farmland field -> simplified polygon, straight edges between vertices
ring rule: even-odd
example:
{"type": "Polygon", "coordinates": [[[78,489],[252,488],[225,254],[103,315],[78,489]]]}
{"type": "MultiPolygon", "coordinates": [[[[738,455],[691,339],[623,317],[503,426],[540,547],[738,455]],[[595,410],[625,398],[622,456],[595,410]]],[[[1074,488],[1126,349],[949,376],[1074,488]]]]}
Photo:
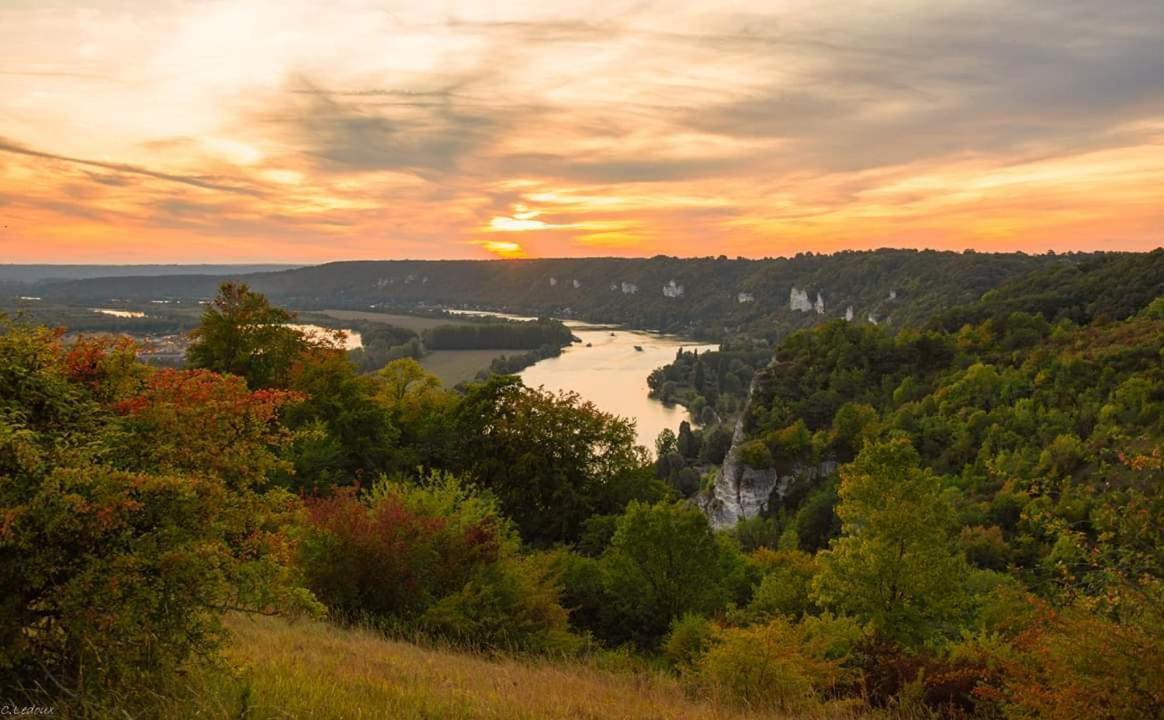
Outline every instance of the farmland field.
{"type": "Polygon", "coordinates": [[[317,314],[340,320],[352,321],[357,320],[383,323],[420,332],[424,330],[440,326],[454,324],[462,324],[469,321],[398,314],[336,309],[320,310],[312,313],[317,314]]]}
{"type": "Polygon", "coordinates": [[[471,380],[476,376],[477,372],[488,367],[494,358],[508,354],[517,354],[521,351],[490,349],[479,350],[442,350],[434,351],[419,361],[426,370],[438,376],[444,385],[451,387],[461,382],[471,380]]]}

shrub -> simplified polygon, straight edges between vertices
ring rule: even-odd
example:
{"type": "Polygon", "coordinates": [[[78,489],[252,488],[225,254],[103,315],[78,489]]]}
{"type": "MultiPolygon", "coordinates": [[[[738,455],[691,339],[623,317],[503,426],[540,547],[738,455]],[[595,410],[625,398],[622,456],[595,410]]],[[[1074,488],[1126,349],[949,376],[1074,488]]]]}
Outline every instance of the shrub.
{"type": "Polygon", "coordinates": [[[757,710],[802,711],[835,692],[851,678],[851,672],[844,667],[848,646],[861,631],[849,621],[829,620],[816,626],[800,624],[778,617],[763,625],[722,631],[716,644],[696,663],[695,682],[715,699],[757,710]]]}
{"type": "Polygon", "coordinates": [[[762,573],[761,581],[755,590],[748,610],[753,617],[764,619],[774,615],[785,615],[796,618],[808,612],[812,606],[810,595],[812,577],[816,572],[816,564],[813,556],[798,550],[784,550],[778,551],[762,550],[752,555],[753,563],[759,566],[762,573]]]}
{"type": "Polygon", "coordinates": [[[738,451],[739,455],[739,459],[743,464],[760,469],[766,469],[772,467],[774,463],[774,459],[772,454],[768,447],[762,440],[754,439],[743,444],[738,451]]]}
{"type": "Polygon", "coordinates": [[[348,490],[308,502],[310,526],[305,535],[301,557],[307,583],[338,617],[364,617],[419,628],[461,643],[484,647],[538,650],[566,650],[573,646],[567,628],[567,616],[558,601],[558,588],[546,562],[519,558],[517,537],[491,497],[467,490],[454,476],[432,474],[418,486],[380,480],[365,499],[348,490]]]}
{"type": "Polygon", "coordinates": [[[710,647],[714,636],[714,628],[710,621],[701,615],[687,613],[672,622],[670,631],[663,645],[663,654],[672,667],[682,670],[690,670],[710,647]]]}
{"type": "Polygon", "coordinates": [[[976,527],[963,527],[960,533],[959,542],[969,563],[975,567],[991,570],[1003,570],[1007,567],[1010,555],[1010,549],[1003,537],[1002,530],[998,526],[988,527],[974,526],[976,527]]]}
{"type": "Polygon", "coordinates": [[[1164,655],[1164,619],[1160,610],[1163,593],[1156,580],[1156,588],[1142,597],[1144,605],[1121,622],[1098,615],[1085,605],[1056,610],[1043,606],[1032,624],[1014,638],[1012,646],[988,657],[1001,666],[1004,676],[1001,697],[1011,715],[1026,718],[1055,718],[1066,717],[1122,720],[1158,716],[1164,704],[1164,671],[1157,660],[1164,655]]]}
{"type": "Polygon", "coordinates": [[[274,424],[279,408],[293,399],[286,394],[249,391],[241,379],[202,372],[153,371],[135,362],[131,345],[83,341],[66,349],[56,334],[40,329],[0,326],[0,586],[6,591],[0,606],[0,686],[58,690],[85,705],[116,701],[124,709],[143,694],[161,692],[190,658],[213,655],[222,636],[221,613],[229,609],[265,611],[316,608],[310,596],[296,588],[289,563],[293,548],[285,528],[298,517],[299,502],[286,492],[263,490],[267,471],[278,464],[270,448],[280,440],[274,424]]]}
{"type": "Polygon", "coordinates": [[[574,654],[580,647],[582,640],[568,631],[568,612],[560,605],[557,581],[546,558],[542,556],[528,556],[491,564],[483,568],[457,591],[442,598],[424,612],[419,619],[419,626],[429,632],[469,645],[546,653],[574,654]]]}
{"type": "Polygon", "coordinates": [[[777,548],[780,536],[780,528],[775,518],[758,515],[754,517],[741,519],[730,532],[738,541],[743,551],[750,552],[762,548],[777,548]]]}

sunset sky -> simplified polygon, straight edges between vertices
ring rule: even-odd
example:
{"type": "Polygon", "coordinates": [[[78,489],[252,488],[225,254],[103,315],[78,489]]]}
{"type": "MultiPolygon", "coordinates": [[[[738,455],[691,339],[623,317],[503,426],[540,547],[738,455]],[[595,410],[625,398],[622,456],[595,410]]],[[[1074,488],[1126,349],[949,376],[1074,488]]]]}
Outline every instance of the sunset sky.
{"type": "Polygon", "coordinates": [[[0,262],[308,262],[360,258],[629,255],[779,255],[886,246],[992,250],[1148,249],[1164,244],[1164,0],[757,0],[388,2],[367,0],[0,0],[0,262]]]}

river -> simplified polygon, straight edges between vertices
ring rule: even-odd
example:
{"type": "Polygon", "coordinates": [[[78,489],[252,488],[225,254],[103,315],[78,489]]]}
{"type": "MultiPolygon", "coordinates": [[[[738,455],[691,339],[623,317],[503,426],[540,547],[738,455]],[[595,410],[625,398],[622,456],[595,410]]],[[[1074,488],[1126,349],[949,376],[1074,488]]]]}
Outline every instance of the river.
{"type": "MultiPolygon", "coordinates": [[[[564,349],[561,355],[540,361],[519,373],[526,385],[557,391],[572,391],[592,402],[600,409],[635,421],[638,441],[653,453],[656,436],[665,428],[676,430],[680,422],[689,418],[688,410],[678,405],[668,406],[648,396],[647,376],[655,369],[673,361],[678,349],[718,350],[718,344],[701,344],[673,336],[621,329],[616,326],[601,326],[572,321],[564,322],[581,341],[564,349]]],[[[515,320],[531,320],[535,318],[474,311],[475,315],[493,315],[515,320]]]]}

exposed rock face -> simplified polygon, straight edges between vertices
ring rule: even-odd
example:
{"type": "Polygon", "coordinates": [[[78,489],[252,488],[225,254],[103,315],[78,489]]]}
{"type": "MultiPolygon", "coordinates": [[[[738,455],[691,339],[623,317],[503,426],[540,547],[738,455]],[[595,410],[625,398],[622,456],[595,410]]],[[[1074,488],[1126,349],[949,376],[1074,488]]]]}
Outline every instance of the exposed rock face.
{"type": "Polygon", "coordinates": [[[851,322],[854,317],[854,310],[851,305],[847,307],[845,314],[845,320],[851,322]]]}
{"type": "MultiPolygon", "coordinates": [[[[735,426],[731,448],[717,477],[711,495],[699,495],[696,502],[707,516],[714,529],[732,528],[742,520],[755,517],[768,510],[770,503],[777,502],[783,498],[794,483],[828,476],[836,471],[837,463],[833,461],[825,461],[816,466],[796,466],[784,475],[777,468],[755,468],[742,463],[739,458],[739,448],[747,439],[743,418],[747,416],[747,406],[735,426]]],[[[755,386],[754,382],[749,394],[748,405],[752,402],[755,386]]]]}
{"type": "Polygon", "coordinates": [[[672,298],[676,298],[681,297],[684,293],[684,286],[678,284],[672,279],[662,288],[662,292],[665,297],[672,298]]]}
{"type": "Polygon", "coordinates": [[[557,278],[553,277],[549,277],[549,284],[552,288],[553,287],[557,285],[557,278]]]}
{"type": "Polygon", "coordinates": [[[638,293],[638,287],[635,283],[625,282],[625,281],[621,283],[621,289],[622,293],[627,295],[634,294],[638,293]]]}
{"type": "Polygon", "coordinates": [[[739,292],[737,296],[737,301],[739,304],[750,303],[754,302],[755,298],[752,293],[744,292],[739,292]]]}
{"type": "Polygon", "coordinates": [[[809,300],[808,291],[798,289],[793,287],[790,292],[790,299],[789,303],[790,309],[794,311],[811,312],[814,308],[813,302],[809,300]]]}
{"type": "Polygon", "coordinates": [[[819,315],[823,315],[825,312],[825,303],[822,295],[818,292],[814,306],[815,311],[819,315]]]}
{"type": "Polygon", "coordinates": [[[572,281],[573,289],[577,289],[581,288],[582,284],[578,279],[573,279],[572,281]]]}

